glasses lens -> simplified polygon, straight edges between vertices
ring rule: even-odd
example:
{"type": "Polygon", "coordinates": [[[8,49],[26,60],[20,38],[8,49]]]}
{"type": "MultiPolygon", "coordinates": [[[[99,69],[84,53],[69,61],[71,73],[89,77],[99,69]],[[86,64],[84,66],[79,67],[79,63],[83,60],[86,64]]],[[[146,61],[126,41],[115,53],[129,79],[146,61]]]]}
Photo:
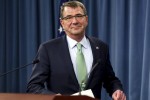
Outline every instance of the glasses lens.
{"type": "Polygon", "coordinates": [[[74,17],[78,20],[81,20],[85,15],[77,15],[74,17]]]}
{"type": "Polygon", "coordinates": [[[72,21],[74,17],[78,20],[80,20],[86,15],[77,14],[79,15],[71,16],[67,16],[63,18],[62,19],[62,20],[71,21],[72,21]]]}

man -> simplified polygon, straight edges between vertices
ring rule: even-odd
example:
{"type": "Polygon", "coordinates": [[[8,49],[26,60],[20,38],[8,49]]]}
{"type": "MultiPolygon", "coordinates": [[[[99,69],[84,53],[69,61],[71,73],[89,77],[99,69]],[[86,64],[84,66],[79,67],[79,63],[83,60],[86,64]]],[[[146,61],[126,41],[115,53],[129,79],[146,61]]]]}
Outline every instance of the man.
{"type": "Polygon", "coordinates": [[[109,54],[108,47],[106,44],[99,40],[95,38],[86,36],[85,34],[85,30],[88,24],[88,18],[85,6],[81,3],[77,1],[71,1],[64,3],[61,8],[60,19],[61,24],[66,34],[65,36],[55,39],[49,41],[45,43],[41,44],[38,52],[38,56],[37,58],[41,61],[33,67],[33,71],[27,88],[27,92],[32,93],[42,93],[57,94],[59,93],[63,95],[69,95],[77,92],[81,90],[91,89],[93,93],[96,98],[100,98],[100,94],[102,86],[102,84],[111,97],[115,100],[126,100],[125,94],[123,92],[122,86],[120,81],[115,75],[109,60],[109,54]]]}

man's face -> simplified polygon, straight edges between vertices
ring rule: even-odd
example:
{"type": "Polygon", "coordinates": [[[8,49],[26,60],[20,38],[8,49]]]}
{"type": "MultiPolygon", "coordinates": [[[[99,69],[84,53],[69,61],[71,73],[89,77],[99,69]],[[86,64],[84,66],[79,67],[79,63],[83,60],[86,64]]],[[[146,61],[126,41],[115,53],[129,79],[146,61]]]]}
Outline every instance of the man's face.
{"type": "Polygon", "coordinates": [[[69,7],[65,7],[63,13],[63,18],[65,18],[60,20],[60,21],[63,28],[67,35],[72,36],[72,35],[76,36],[74,35],[79,35],[83,36],[85,34],[85,30],[88,23],[88,17],[84,15],[84,13],[81,7],[73,8],[69,7]],[[74,16],[76,17],[73,17],[74,16]]]}

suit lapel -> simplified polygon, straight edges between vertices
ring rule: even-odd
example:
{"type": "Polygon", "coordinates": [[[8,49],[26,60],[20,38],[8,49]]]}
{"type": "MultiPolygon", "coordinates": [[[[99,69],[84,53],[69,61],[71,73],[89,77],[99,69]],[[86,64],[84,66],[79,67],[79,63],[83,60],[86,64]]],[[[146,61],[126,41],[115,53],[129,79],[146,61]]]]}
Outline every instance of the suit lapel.
{"type": "MultiPolygon", "coordinates": [[[[100,48],[92,38],[86,37],[89,39],[92,51],[93,55],[93,62],[92,67],[94,67],[94,66],[97,62],[99,58],[99,48],[100,48]]],[[[91,72],[87,81],[86,89],[87,88],[88,88],[89,85],[92,79],[93,73],[94,72],[91,72]]]]}
{"type": "Polygon", "coordinates": [[[79,89],[79,86],[78,81],[75,74],[73,66],[70,55],[68,47],[68,42],[67,44],[66,36],[63,36],[62,47],[63,54],[65,58],[64,57],[65,61],[64,59],[64,65],[66,65],[66,70],[69,70],[66,72],[68,72],[70,76],[70,81],[69,79],[70,83],[76,84],[75,85],[75,89],[79,89]]]}

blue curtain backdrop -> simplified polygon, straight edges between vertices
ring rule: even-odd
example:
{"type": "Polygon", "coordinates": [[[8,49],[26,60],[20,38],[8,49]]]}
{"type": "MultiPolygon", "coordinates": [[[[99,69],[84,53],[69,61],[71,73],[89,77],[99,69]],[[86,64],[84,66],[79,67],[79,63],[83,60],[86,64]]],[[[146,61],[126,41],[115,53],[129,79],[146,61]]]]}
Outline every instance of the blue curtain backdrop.
{"type": "MultiPolygon", "coordinates": [[[[81,0],[87,8],[89,19],[89,23],[86,34],[96,37],[104,41],[109,45],[110,51],[110,58],[115,72],[122,82],[124,86],[125,91],[128,100],[150,100],[150,37],[150,0],[81,0]]],[[[0,0],[0,74],[4,73],[15,68],[31,62],[34,58],[38,49],[39,44],[50,39],[57,37],[59,25],[58,26],[59,16],[59,7],[61,0],[0,0]]],[[[26,89],[26,85],[32,70],[32,66],[28,66],[28,67],[9,74],[6,76],[0,77],[0,92],[7,93],[24,93],[26,89]]],[[[102,100],[111,100],[108,96],[103,89],[102,96],[102,100]]]]}

